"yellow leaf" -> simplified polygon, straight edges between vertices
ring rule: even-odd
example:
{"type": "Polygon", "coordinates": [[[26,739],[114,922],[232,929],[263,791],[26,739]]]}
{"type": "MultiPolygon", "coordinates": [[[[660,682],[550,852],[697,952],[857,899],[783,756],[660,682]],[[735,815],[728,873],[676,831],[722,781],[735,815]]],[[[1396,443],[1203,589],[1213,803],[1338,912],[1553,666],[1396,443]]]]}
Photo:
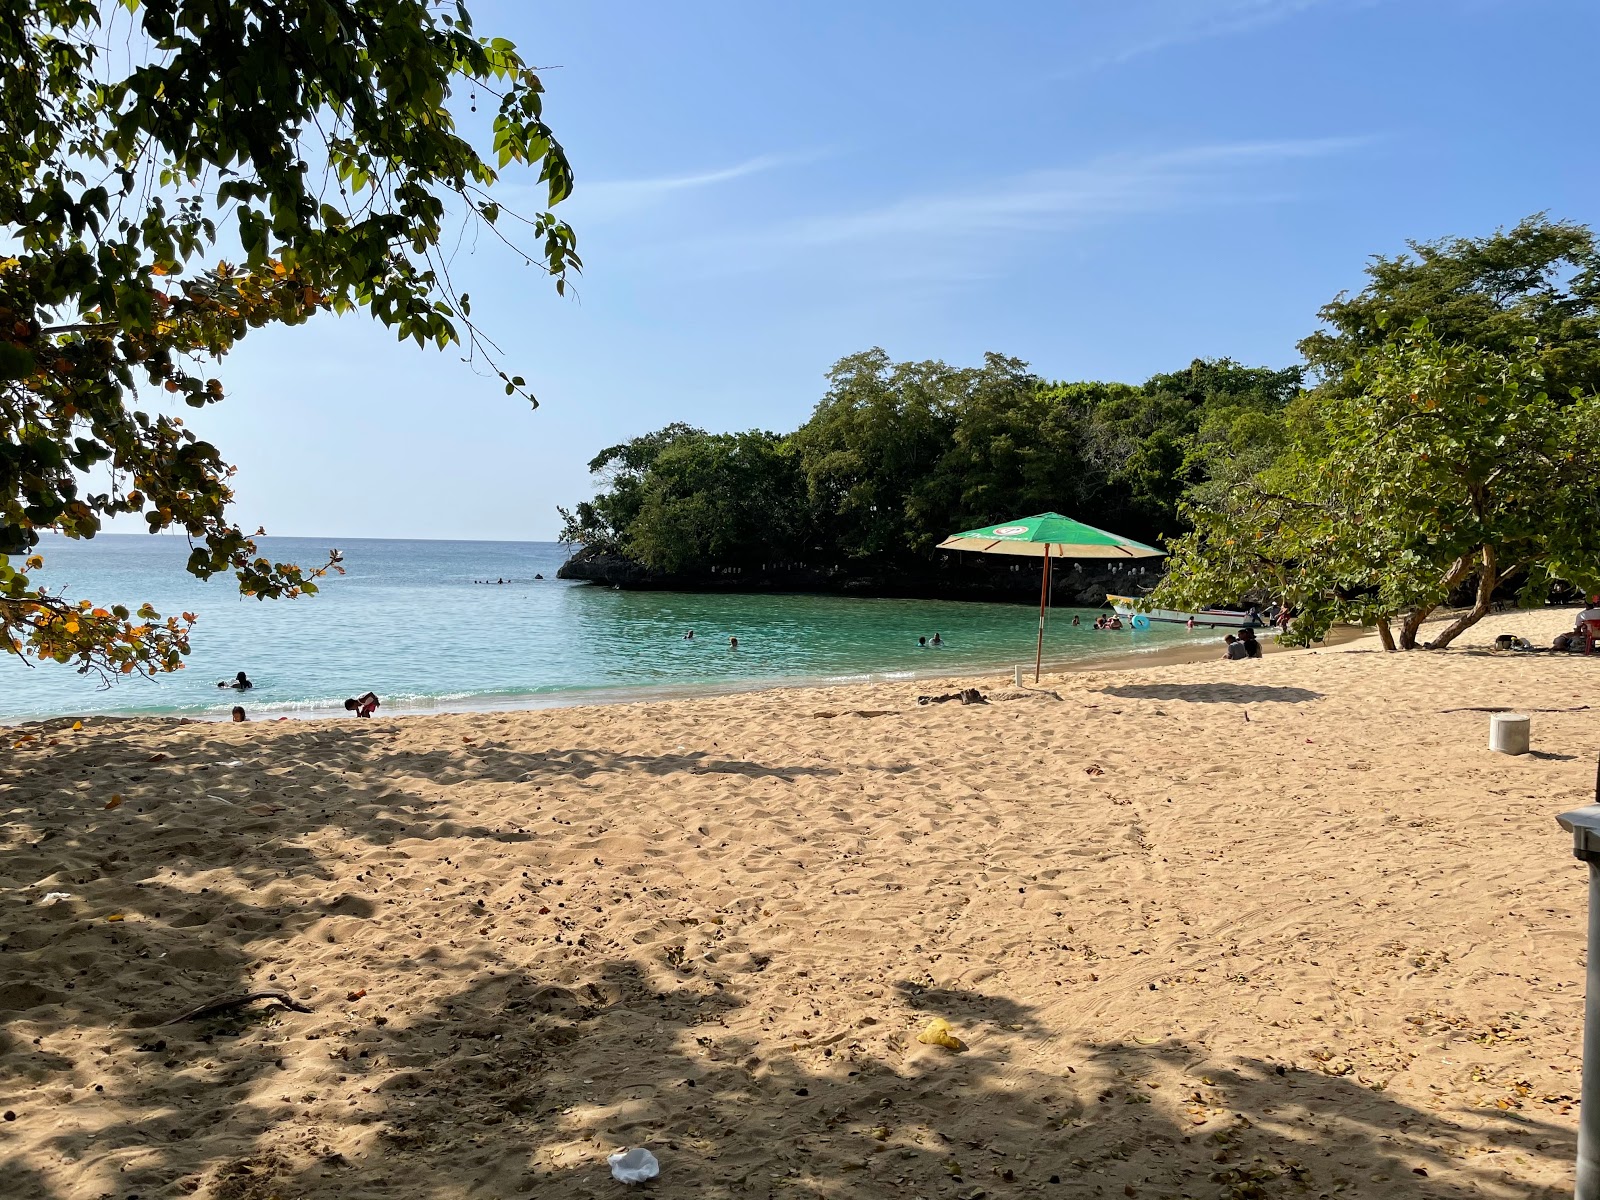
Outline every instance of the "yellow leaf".
{"type": "Polygon", "coordinates": [[[123,802],[123,797],[119,794],[113,794],[109,801],[104,806],[106,810],[113,810],[120,806],[123,802]]]}
{"type": "Polygon", "coordinates": [[[111,914],[106,917],[106,921],[122,921],[125,919],[125,915],[120,913],[111,914]]]}
{"type": "Polygon", "coordinates": [[[73,731],[82,731],[84,727],[82,720],[76,720],[72,727],[73,731]]]}

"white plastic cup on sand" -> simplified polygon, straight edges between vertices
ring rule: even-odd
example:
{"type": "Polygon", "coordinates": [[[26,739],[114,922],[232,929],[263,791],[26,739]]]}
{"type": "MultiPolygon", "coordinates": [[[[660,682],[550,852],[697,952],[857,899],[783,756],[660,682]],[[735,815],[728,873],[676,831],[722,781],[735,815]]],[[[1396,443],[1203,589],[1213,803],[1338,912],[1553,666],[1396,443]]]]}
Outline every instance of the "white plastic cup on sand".
{"type": "Polygon", "coordinates": [[[1024,685],[1023,674],[1023,667],[1017,664],[1014,668],[1014,683],[1016,687],[1020,688],[1024,685]]]}
{"type": "Polygon", "coordinates": [[[650,1151],[640,1146],[608,1155],[608,1160],[613,1178],[624,1183],[643,1183],[658,1176],[660,1170],[658,1161],[650,1151]]]}
{"type": "Polygon", "coordinates": [[[1492,751],[1515,755],[1528,753],[1530,748],[1530,730],[1531,722],[1529,714],[1509,713],[1490,714],[1489,727],[1489,747],[1492,751]]]}

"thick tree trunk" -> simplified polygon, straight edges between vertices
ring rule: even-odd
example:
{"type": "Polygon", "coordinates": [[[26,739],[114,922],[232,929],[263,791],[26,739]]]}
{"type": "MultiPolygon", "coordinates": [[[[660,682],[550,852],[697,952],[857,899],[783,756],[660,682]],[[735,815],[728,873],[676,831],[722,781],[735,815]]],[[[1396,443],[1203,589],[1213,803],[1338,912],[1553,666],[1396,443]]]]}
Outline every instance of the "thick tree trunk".
{"type": "MultiPolygon", "coordinates": [[[[1408,650],[1415,649],[1417,645],[1417,635],[1426,619],[1438,606],[1430,603],[1408,614],[1402,626],[1399,642],[1401,649],[1408,650]]],[[[1442,585],[1442,592],[1447,597],[1466,577],[1473,567],[1473,559],[1463,556],[1455,561],[1446,573],[1442,585]]]]}
{"type": "Polygon", "coordinates": [[[1495,552],[1492,546],[1482,546],[1476,602],[1473,607],[1445,629],[1438,637],[1428,644],[1428,648],[1439,649],[1445,648],[1462,632],[1476,623],[1489,613],[1494,591],[1499,581],[1495,552]]]}
{"type": "Polygon", "coordinates": [[[1379,617],[1376,624],[1382,645],[1385,651],[1395,651],[1396,647],[1391,627],[1387,618],[1379,617]]]}

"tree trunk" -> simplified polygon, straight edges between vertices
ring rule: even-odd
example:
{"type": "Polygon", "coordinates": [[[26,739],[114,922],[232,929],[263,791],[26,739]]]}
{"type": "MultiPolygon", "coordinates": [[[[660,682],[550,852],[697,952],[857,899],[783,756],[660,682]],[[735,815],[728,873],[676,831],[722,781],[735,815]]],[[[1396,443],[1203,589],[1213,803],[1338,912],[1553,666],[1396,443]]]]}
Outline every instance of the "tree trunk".
{"type": "MultiPolygon", "coordinates": [[[[1426,619],[1436,609],[1437,605],[1429,604],[1408,614],[1402,626],[1400,641],[1400,648],[1407,650],[1415,649],[1417,645],[1417,635],[1426,619]]],[[[1455,561],[1446,573],[1442,583],[1442,591],[1446,598],[1471,570],[1473,564],[1471,559],[1463,556],[1455,561]]]]}
{"type": "Polygon", "coordinates": [[[1385,651],[1395,651],[1396,647],[1391,627],[1387,618],[1379,617],[1376,624],[1382,645],[1385,651]]]}
{"type": "Polygon", "coordinates": [[[1428,648],[1439,649],[1445,648],[1462,632],[1476,623],[1489,613],[1494,591],[1499,581],[1495,552],[1492,546],[1485,545],[1482,549],[1476,602],[1473,607],[1444,630],[1442,634],[1428,644],[1428,648]]]}

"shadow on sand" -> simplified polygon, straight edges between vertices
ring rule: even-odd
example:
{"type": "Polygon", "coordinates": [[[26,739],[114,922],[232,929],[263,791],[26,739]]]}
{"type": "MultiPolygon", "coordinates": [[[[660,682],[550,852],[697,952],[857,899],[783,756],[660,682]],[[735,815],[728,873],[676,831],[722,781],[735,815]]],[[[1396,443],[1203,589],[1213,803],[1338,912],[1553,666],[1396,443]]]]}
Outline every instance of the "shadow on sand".
{"type": "Polygon", "coordinates": [[[1098,690],[1104,694],[1130,699],[1145,699],[1202,703],[1303,703],[1323,699],[1322,693],[1298,687],[1225,682],[1191,684],[1129,684],[1109,686],[1098,690]]]}

